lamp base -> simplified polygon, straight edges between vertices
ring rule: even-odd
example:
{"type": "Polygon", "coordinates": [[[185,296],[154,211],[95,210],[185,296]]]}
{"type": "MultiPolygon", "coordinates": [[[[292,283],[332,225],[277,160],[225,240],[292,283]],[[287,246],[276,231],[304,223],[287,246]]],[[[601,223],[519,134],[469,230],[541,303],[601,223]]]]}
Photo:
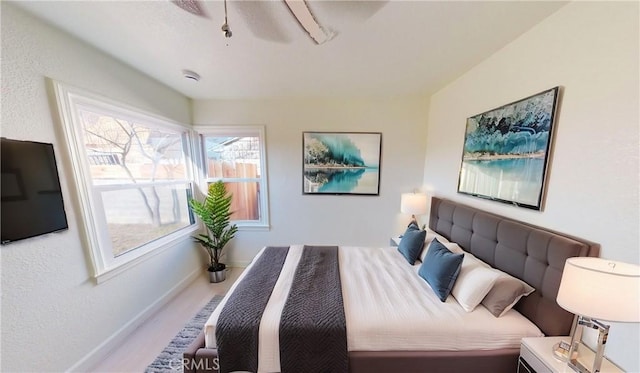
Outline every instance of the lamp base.
{"type": "Polygon", "coordinates": [[[609,326],[595,319],[580,315],[577,316],[577,324],[572,334],[572,340],[570,344],[569,357],[567,361],[567,365],[576,372],[581,373],[599,373],[600,371],[604,354],[604,350],[608,336],[609,326]],[[585,327],[598,330],[598,340],[597,347],[593,361],[591,365],[591,369],[578,360],[578,347],[581,343],[583,331],[585,327]]]}
{"type": "Polygon", "coordinates": [[[562,362],[567,362],[569,359],[570,344],[568,342],[562,341],[555,344],[554,343],[553,350],[553,357],[558,360],[562,362]]]}

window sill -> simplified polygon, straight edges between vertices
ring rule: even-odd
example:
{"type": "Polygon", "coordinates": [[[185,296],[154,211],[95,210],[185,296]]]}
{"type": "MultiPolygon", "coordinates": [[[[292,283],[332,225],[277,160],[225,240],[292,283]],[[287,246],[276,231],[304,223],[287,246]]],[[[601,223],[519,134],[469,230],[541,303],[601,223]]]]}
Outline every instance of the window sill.
{"type": "Polygon", "coordinates": [[[101,269],[96,268],[96,272],[93,277],[98,285],[99,284],[103,283],[117,276],[135,266],[148,260],[172,247],[174,247],[176,243],[180,242],[186,238],[190,238],[191,234],[199,229],[199,225],[192,225],[170,235],[157,240],[154,246],[148,250],[142,252],[128,261],[119,265],[101,269]]]}
{"type": "Polygon", "coordinates": [[[239,231],[269,231],[270,229],[270,225],[242,225],[236,224],[238,228],[239,231]]]}

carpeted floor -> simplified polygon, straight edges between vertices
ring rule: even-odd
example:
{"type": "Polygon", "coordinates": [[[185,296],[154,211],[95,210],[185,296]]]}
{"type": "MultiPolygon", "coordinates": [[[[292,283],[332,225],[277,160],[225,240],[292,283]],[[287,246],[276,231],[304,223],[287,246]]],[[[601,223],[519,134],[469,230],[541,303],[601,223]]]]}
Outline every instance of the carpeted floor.
{"type": "Polygon", "coordinates": [[[203,307],[194,318],[189,321],[184,327],[173,339],[169,344],[147,368],[144,373],[177,372],[182,372],[182,353],[199,334],[210,315],[223,297],[219,295],[215,295],[208,304],[203,307]]]}

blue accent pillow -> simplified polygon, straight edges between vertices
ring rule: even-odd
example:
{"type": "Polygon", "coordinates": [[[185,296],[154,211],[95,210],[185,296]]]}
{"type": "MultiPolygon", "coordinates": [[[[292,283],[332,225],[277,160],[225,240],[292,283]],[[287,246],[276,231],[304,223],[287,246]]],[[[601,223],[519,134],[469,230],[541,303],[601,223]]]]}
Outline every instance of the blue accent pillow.
{"type": "Polygon", "coordinates": [[[405,232],[402,237],[400,242],[398,246],[398,250],[405,258],[409,264],[413,265],[420,254],[424,245],[426,234],[426,230],[420,230],[416,224],[410,224],[405,232]]]}
{"type": "Polygon", "coordinates": [[[445,302],[450,293],[459,274],[464,254],[455,254],[450,251],[441,243],[435,238],[431,243],[429,247],[423,263],[418,272],[419,276],[426,280],[441,301],[445,302]]]}
{"type": "Polygon", "coordinates": [[[408,224],[407,229],[414,229],[418,230],[420,229],[416,221],[413,220],[408,224]]]}

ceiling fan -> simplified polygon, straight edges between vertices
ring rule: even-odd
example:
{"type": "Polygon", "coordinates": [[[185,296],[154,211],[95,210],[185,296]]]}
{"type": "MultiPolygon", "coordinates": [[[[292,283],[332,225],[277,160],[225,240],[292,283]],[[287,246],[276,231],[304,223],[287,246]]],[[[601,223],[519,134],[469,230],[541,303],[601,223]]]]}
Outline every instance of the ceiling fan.
{"type": "MultiPolygon", "coordinates": [[[[291,36],[287,34],[287,29],[281,24],[286,21],[281,14],[283,5],[315,44],[322,44],[334,38],[339,32],[333,27],[341,21],[349,23],[356,21],[362,21],[370,17],[388,2],[386,1],[319,1],[297,0],[280,0],[278,1],[230,1],[236,12],[247,21],[246,23],[249,29],[256,37],[274,42],[287,43],[292,41],[291,36]],[[332,19],[332,24],[326,23],[321,24],[318,19],[332,19]]],[[[205,0],[171,0],[175,5],[190,13],[201,17],[210,18],[205,8],[205,0]]],[[[231,37],[232,33],[227,20],[227,0],[224,0],[225,21],[221,28],[226,37],[231,37]]]]}

